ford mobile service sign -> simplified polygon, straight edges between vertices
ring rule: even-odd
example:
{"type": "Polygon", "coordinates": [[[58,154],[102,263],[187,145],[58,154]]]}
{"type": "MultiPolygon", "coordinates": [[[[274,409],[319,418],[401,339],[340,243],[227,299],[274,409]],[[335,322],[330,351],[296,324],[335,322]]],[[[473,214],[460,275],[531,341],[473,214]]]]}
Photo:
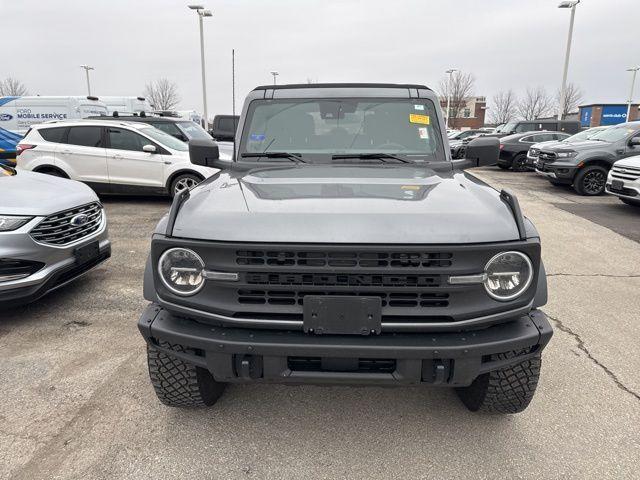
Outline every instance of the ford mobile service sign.
{"type": "Polygon", "coordinates": [[[8,121],[12,120],[13,116],[9,114],[5,113],[1,113],[3,114],[0,114],[0,121],[8,121]]]}

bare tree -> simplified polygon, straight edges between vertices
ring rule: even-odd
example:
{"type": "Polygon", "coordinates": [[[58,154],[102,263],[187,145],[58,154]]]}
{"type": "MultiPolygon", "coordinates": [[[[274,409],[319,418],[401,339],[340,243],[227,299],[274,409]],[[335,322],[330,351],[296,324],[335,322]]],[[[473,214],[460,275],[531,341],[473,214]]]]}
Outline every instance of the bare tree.
{"type": "Polygon", "coordinates": [[[161,78],[147,84],[145,87],[144,95],[157,110],[172,110],[178,105],[181,99],[178,93],[177,85],[173,82],[165,78],[161,78]]]}
{"type": "Polygon", "coordinates": [[[8,76],[5,80],[0,80],[0,96],[24,96],[29,94],[29,93],[25,85],[20,81],[16,79],[8,76]]]}
{"type": "Polygon", "coordinates": [[[553,106],[553,101],[547,92],[543,87],[538,87],[534,88],[527,88],[526,92],[523,98],[521,98],[517,105],[517,110],[520,117],[525,120],[531,120],[546,116],[552,112],[553,106]]]}
{"type": "Polygon", "coordinates": [[[518,101],[516,95],[512,89],[505,91],[501,91],[495,94],[492,98],[492,103],[489,109],[491,122],[497,124],[503,124],[508,122],[516,116],[518,101]]]}
{"type": "Polygon", "coordinates": [[[560,104],[561,91],[559,89],[556,95],[556,102],[558,106],[557,109],[561,111],[563,117],[570,113],[576,111],[579,105],[582,101],[583,97],[581,89],[577,85],[570,83],[566,86],[565,93],[564,105],[562,107],[560,104]]]}
{"type": "Polygon", "coordinates": [[[450,80],[449,75],[442,78],[439,84],[439,93],[441,101],[445,106],[450,94],[450,101],[449,118],[454,120],[451,125],[455,127],[455,120],[466,105],[466,99],[473,95],[475,80],[474,74],[457,71],[452,74],[450,80]]]}

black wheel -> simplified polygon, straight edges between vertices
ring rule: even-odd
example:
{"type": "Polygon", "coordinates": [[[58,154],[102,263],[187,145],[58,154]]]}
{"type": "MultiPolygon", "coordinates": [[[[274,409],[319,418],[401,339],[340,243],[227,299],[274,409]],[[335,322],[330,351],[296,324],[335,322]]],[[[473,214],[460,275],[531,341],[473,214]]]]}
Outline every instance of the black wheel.
{"type": "Polygon", "coordinates": [[[515,171],[519,172],[524,171],[528,168],[526,166],[526,161],[527,159],[526,154],[519,153],[521,154],[516,155],[512,162],[512,170],[515,171]]]}
{"type": "Polygon", "coordinates": [[[631,206],[640,207],[640,201],[638,200],[636,200],[624,198],[619,197],[620,200],[624,203],[631,206]]]}
{"type": "Polygon", "coordinates": [[[594,196],[602,194],[604,192],[608,171],[603,167],[595,165],[591,166],[588,166],[579,171],[574,180],[574,189],[578,194],[588,196],[594,196]]]}
{"type": "MultiPolygon", "coordinates": [[[[147,346],[147,357],[150,380],[160,401],[167,406],[176,407],[200,407],[213,405],[223,393],[225,387],[224,383],[216,382],[210,373],[206,370],[187,363],[177,358],[165,354],[148,345],[147,346]]],[[[183,347],[162,342],[160,346],[180,352],[186,352],[183,347]]]]}
{"type": "Polygon", "coordinates": [[[202,181],[202,177],[196,174],[190,173],[184,173],[175,177],[172,181],[169,190],[170,195],[172,198],[177,194],[184,190],[190,190],[196,186],[202,181]]]}
{"type": "MultiPolygon", "coordinates": [[[[482,411],[490,413],[510,414],[519,413],[526,409],[532,399],[535,392],[539,377],[541,364],[541,357],[537,356],[513,365],[478,376],[470,386],[456,389],[458,396],[470,411],[482,411]]],[[[492,356],[492,360],[502,360],[514,357],[523,352],[509,352],[492,356]]]]}
{"type": "Polygon", "coordinates": [[[43,169],[38,171],[38,173],[41,173],[57,177],[63,178],[67,178],[69,177],[59,170],[52,168],[46,168],[48,169],[43,169]]]}
{"type": "Polygon", "coordinates": [[[511,167],[508,165],[506,165],[498,163],[497,165],[500,169],[505,170],[507,170],[511,167]]]}

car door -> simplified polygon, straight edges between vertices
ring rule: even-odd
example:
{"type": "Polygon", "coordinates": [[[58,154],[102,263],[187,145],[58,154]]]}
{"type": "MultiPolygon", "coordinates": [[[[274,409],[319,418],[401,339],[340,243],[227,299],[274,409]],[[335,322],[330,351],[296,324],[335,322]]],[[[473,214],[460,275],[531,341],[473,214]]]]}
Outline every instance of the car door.
{"type": "Polygon", "coordinates": [[[107,127],[107,163],[109,175],[109,182],[114,190],[126,190],[126,187],[151,188],[164,188],[164,165],[160,147],[152,141],[132,130],[122,127],[111,127],[107,127]],[[144,145],[152,145],[156,148],[158,153],[143,152],[144,145]],[[113,188],[118,186],[124,188],[113,188]]]}
{"type": "Polygon", "coordinates": [[[59,144],[56,150],[56,164],[61,168],[72,178],[92,185],[98,190],[107,188],[109,181],[108,176],[103,127],[94,125],[85,126],[71,126],[67,134],[66,142],[59,144]]]}
{"type": "Polygon", "coordinates": [[[624,139],[620,142],[621,146],[616,145],[616,149],[617,159],[620,159],[636,155],[640,155],[640,146],[635,146],[630,144],[632,138],[640,138],[640,130],[636,130],[635,134],[629,135],[624,139]]]}

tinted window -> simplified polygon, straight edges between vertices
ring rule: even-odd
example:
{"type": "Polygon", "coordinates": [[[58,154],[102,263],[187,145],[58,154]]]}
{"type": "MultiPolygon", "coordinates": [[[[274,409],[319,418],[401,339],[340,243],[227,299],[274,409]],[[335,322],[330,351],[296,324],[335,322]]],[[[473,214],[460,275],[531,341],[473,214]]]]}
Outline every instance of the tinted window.
{"type": "Polygon", "coordinates": [[[554,139],[559,140],[563,140],[569,137],[569,135],[568,134],[556,133],[557,134],[553,134],[554,139]]]}
{"type": "Polygon", "coordinates": [[[173,123],[168,123],[161,122],[157,123],[151,123],[154,127],[170,135],[177,137],[182,137],[183,135],[177,126],[173,123]]]}
{"type": "Polygon", "coordinates": [[[115,128],[109,128],[108,134],[109,136],[109,148],[114,149],[134,151],[143,151],[142,147],[147,144],[151,144],[152,143],[136,133],[125,129],[115,128]]]}
{"type": "Polygon", "coordinates": [[[179,122],[179,126],[182,130],[183,133],[189,140],[194,139],[205,139],[209,140],[212,138],[201,126],[191,120],[186,122],[179,122]]]}
{"type": "Polygon", "coordinates": [[[532,135],[528,136],[522,137],[520,141],[526,143],[535,143],[543,140],[538,140],[535,138],[539,136],[535,136],[532,135]]]}
{"type": "Polygon", "coordinates": [[[218,124],[218,129],[231,132],[235,131],[234,120],[233,118],[220,118],[218,124]]]}
{"type": "Polygon", "coordinates": [[[67,144],[92,147],[102,147],[102,127],[96,126],[82,126],[80,127],[71,127],[69,130],[67,144]]]}
{"type": "Polygon", "coordinates": [[[535,130],[535,125],[532,123],[519,123],[515,128],[515,132],[518,133],[526,132],[535,130]]]}
{"type": "Polygon", "coordinates": [[[68,128],[64,127],[59,127],[57,128],[52,128],[40,129],[39,132],[40,134],[46,141],[56,143],[63,143],[67,132],[68,128]]]}
{"type": "Polygon", "coordinates": [[[547,133],[543,134],[535,135],[534,138],[535,142],[543,142],[556,140],[556,135],[554,134],[547,133]]]}

